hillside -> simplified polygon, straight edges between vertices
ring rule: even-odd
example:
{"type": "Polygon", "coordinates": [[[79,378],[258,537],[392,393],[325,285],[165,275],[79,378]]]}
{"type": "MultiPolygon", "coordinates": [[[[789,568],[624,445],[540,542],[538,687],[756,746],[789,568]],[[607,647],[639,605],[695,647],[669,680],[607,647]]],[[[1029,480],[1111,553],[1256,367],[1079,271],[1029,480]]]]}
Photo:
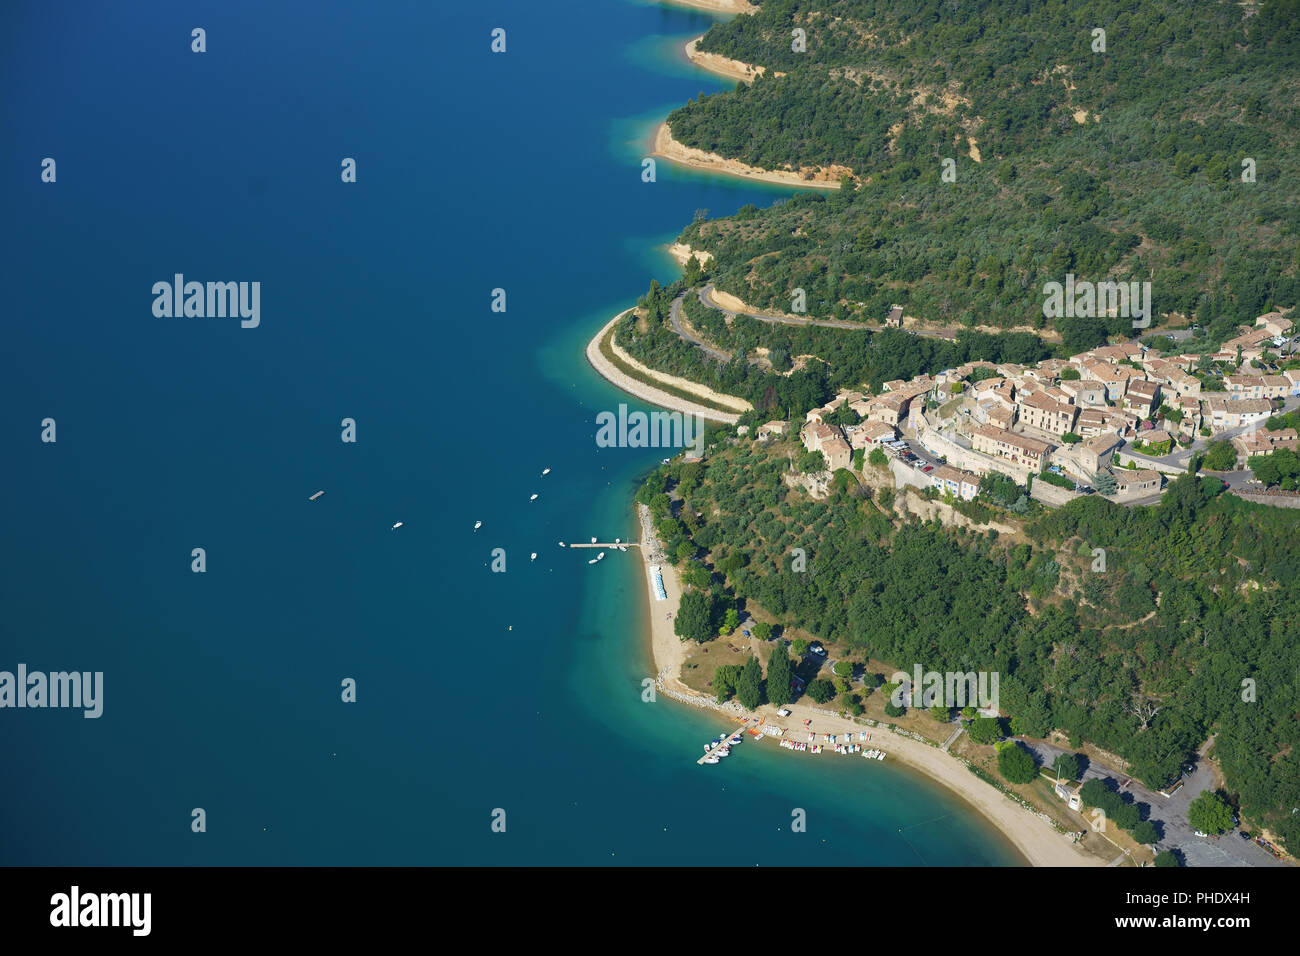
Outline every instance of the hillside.
{"type": "MultiPolygon", "coordinates": [[[[1300,513],[1253,506],[1224,493],[1216,480],[1185,477],[1174,482],[1158,507],[1127,509],[1094,496],[1030,518],[998,502],[998,488],[959,509],[978,520],[1016,526],[1017,534],[957,530],[898,516],[892,486],[872,490],[847,471],[838,472],[830,496],[819,502],[786,483],[798,444],[717,441],[703,462],[667,464],[653,472],[637,498],[650,506],[667,553],[709,616],[703,630],[714,635],[728,608],[756,614],[826,641],[836,657],[881,660],[910,673],[913,668],[1001,673],[1001,707],[1014,733],[1041,738],[1059,729],[1075,748],[1090,744],[1124,758],[1133,774],[1155,789],[1171,782],[1204,741],[1216,734],[1212,754],[1226,776],[1225,788],[1250,826],[1267,826],[1294,851],[1300,844],[1300,823],[1290,810],[1300,804],[1300,728],[1295,713],[1300,651],[1293,638],[1300,626],[1300,513]],[[1105,569],[1096,571],[1096,548],[1105,549],[1105,569]]],[[[837,687],[837,708],[853,709],[856,687],[837,687]]]]}
{"type": "MultiPolygon", "coordinates": [[[[1043,318],[1043,285],[1072,273],[1083,279],[1150,280],[1156,322],[1195,320],[1219,337],[1271,307],[1297,304],[1300,220],[1294,185],[1300,178],[1300,0],[1255,3],[1104,0],[1066,5],[1000,0],[977,4],[930,0],[901,4],[873,0],[766,0],[755,13],[712,26],[698,49],[766,68],[754,83],[690,102],[668,117],[674,137],[686,145],[764,168],[845,166],[853,171],[843,190],[691,224],[680,240],[714,254],[716,286],[757,307],[789,310],[794,288],[806,290],[808,315],[879,321],[894,302],[925,320],[968,326],[1065,326],[1079,320],[1043,318]],[[804,31],[806,51],[791,51],[795,31],[804,31]],[[1255,182],[1242,182],[1245,159],[1253,160],[1255,182]],[[1096,48],[1095,28],[1105,29],[1105,51],[1096,48]]],[[[1115,318],[1106,330],[1116,334],[1131,328],[1128,318],[1115,318]]]]}

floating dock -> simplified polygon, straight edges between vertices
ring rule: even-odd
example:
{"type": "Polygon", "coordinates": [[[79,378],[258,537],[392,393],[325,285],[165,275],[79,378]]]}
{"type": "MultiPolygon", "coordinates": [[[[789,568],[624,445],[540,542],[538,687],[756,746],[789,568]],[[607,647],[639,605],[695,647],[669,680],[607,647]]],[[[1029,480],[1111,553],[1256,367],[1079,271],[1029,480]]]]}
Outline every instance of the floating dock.
{"type": "Polygon", "coordinates": [[[325,493],[323,489],[310,496],[309,501],[315,501],[325,493]]]}

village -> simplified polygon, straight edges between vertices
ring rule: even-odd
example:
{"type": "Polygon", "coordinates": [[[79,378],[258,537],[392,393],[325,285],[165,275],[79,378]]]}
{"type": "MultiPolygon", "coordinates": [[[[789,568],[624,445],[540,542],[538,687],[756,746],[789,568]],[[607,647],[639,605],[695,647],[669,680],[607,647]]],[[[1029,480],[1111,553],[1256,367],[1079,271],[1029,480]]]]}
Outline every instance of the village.
{"type": "MultiPolygon", "coordinates": [[[[1270,416],[1300,407],[1300,369],[1280,370],[1269,361],[1294,348],[1293,322],[1272,311],[1210,355],[1165,353],[1137,342],[1101,346],[1067,359],[1048,359],[1031,367],[975,361],[931,376],[885,382],[879,395],[843,390],[828,404],[809,412],[798,434],[805,449],[823,455],[826,471],[808,478],[810,492],[824,491],[836,469],[860,469],[873,448],[886,453],[897,487],[935,488],[942,494],[971,501],[978,495],[981,476],[997,471],[1030,488],[1030,496],[1048,505],[1060,505],[1082,494],[1098,493],[1123,505],[1157,502],[1168,479],[1186,472],[1193,456],[1213,442],[1229,442],[1237,454],[1235,467],[1220,474],[1231,491],[1249,496],[1264,491],[1247,468],[1250,458],[1300,446],[1295,428],[1261,428],[1270,416]],[[1207,375],[1223,390],[1211,390],[1203,384],[1207,375]]],[[[787,435],[791,423],[775,420],[757,428],[757,440],[787,435]]]]}

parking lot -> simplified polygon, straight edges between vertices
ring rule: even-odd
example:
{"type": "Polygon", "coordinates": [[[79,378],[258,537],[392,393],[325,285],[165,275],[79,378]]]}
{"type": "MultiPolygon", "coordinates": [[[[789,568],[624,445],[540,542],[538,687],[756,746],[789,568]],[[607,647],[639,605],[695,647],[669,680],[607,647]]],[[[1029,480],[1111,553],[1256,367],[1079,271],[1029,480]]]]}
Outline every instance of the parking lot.
{"type": "Polygon", "coordinates": [[[902,438],[892,443],[887,443],[881,446],[886,453],[900,460],[905,464],[923,473],[930,473],[938,466],[945,463],[945,459],[927,452],[917,441],[902,438]]]}

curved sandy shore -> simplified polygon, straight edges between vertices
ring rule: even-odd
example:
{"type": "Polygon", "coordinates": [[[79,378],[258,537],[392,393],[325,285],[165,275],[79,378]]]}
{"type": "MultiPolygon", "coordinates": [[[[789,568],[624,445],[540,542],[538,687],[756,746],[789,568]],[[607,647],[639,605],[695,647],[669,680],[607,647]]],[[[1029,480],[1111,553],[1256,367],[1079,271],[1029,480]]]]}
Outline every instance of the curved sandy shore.
{"type": "Polygon", "coordinates": [[[745,0],[663,0],[670,5],[686,7],[712,12],[721,13],[749,14],[758,9],[745,0]]]}
{"type": "Polygon", "coordinates": [[[824,167],[821,172],[812,171],[812,179],[804,179],[804,172],[767,170],[684,145],[674,139],[666,122],[660,125],[656,131],[652,153],[683,166],[779,185],[809,188],[840,189],[839,177],[852,174],[850,169],[840,166],[824,167]]]}
{"type": "Polygon", "coordinates": [[[650,377],[662,380],[664,384],[696,394],[705,399],[738,409],[734,414],[725,413],[713,408],[694,403],[630,377],[607,360],[600,350],[600,343],[626,311],[613,318],[595,335],[586,348],[586,357],[594,369],[610,383],[636,397],[667,409],[695,415],[710,421],[734,424],[739,420],[739,413],[753,407],[742,399],[716,392],[698,384],[651,369],[636,361],[616,344],[611,342],[611,346],[619,359],[650,377]]]}
{"type": "MultiPolygon", "coordinates": [[[[685,654],[684,646],[674,631],[670,613],[676,612],[682,587],[677,570],[663,558],[644,505],[637,505],[650,609],[651,648],[660,692],[681,702],[712,710],[732,718],[760,717],[764,723],[785,728],[793,740],[807,740],[803,721],[807,719],[820,742],[822,734],[871,733],[871,743],[887,752],[888,758],[920,772],[952,792],[981,815],[1014,845],[1031,866],[1101,866],[1103,861],[1072,844],[1072,837],[1057,830],[1051,823],[1019,805],[973,774],[961,761],[939,749],[883,727],[870,727],[805,704],[789,704],[790,717],[780,717],[773,706],[765,705],[751,714],[733,701],[723,706],[698,694],[680,680],[685,654]],[[660,567],[668,600],[655,600],[649,569],[652,564],[660,567]]],[[[831,752],[820,755],[820,759],[845,759],[842,755],[831,752]]],[[[809,754],[792,754],[791,759],[819,760],[809,754]]],[[[753,738],[746,740],[745,747],[759,744],[753,738]]],[[[761,743],[775,748],[774,740],[761,743]]]]}
{"type": "MultiPolygon", "coordinates": [[[[726,78],[739,80],[751,84],[756,77],[765,73],[765,67],[753,65],[712,53],[698,51],[698,44],[703,39],[702,35],[688,42],[684,48],[686,56],[691,62],[705,70],[726,78]]],[[[781,72],[775,76],[783,76],[781,72]]]]}

